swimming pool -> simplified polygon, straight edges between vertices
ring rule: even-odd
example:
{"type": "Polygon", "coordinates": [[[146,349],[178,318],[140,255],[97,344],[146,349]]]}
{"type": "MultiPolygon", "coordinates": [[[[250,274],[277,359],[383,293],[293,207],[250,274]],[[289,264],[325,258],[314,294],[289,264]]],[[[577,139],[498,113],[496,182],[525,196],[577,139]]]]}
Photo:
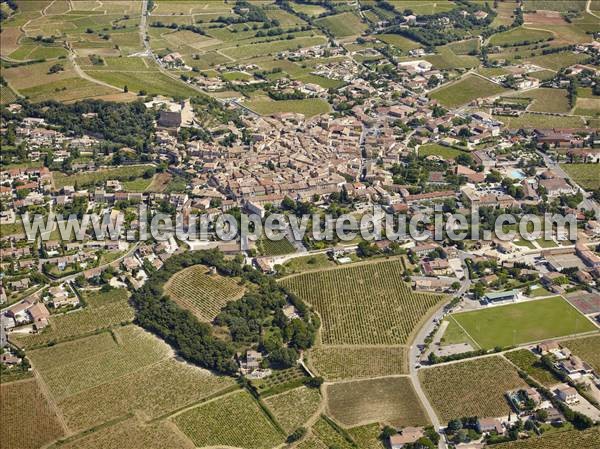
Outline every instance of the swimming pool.
{"type": "Polygon", "coordinates": [[[510,172],[510,177],[514,179],[521,180],[526,178],[526,176],[524,172],[520,170],[516,169],[510,172]]]}

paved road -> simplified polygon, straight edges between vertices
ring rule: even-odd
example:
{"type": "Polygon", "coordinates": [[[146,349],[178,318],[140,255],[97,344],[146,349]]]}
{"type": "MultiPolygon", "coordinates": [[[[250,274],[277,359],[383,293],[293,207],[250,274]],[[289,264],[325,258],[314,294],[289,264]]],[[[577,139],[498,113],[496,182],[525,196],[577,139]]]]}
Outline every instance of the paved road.
{"type": "MultiPolygon", "coordinates": [[[[426,411],[433,426],[439,431],[443,427],[420,384],[417,365],[420,365],[421,353],[421,349],[425,347],[425,339],[432,333],[436,327],[436,323],[440,322],[445,314],[445,307],[451,300],[447,301],[438,308],[423,327],[419,331],[412,343],[409,349],[409,372],[414,388],[426,411]]],[[[459,254],[464,270],[465,277],[461,282],[461,286],[458,291],[454,293],[453,298],[462,296],[470,288],[471,282],[465,260],[473,256],[461,251],[459,254]]],[[[440,435],[439,449],[447,448],[445,441],[444,436],[440,435]]]]}

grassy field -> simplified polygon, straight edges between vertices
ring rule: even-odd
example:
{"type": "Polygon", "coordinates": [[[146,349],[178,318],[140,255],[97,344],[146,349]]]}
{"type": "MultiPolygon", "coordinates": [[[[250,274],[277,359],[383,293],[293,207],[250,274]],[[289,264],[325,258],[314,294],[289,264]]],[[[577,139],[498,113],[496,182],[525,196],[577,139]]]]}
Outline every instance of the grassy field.
{"type": "Polygon", "coordinates": [[[85,299],[88,303],[88,306],[76,311],[66,314],[54,315],[49,318],[50,325],[39,334],[24,334],[14,337],[19,344],[29,347],[49,344],[90,334],[102,329],[107,329],[132,321],[134,317],[134,311],[128,303],[129,293],[123,289],[114,289],[105,293],[85,293],[85,299]]]}
{"type": "Polygon", "coordinates": [[[135,418],[131,418],[123,421],[111,426],[101,428],[95,432],[81,435],[79,438],[74,439],[60,445],[60,449],[79,449],[83,447],[87,449],[116,449],[132,447],[132,441],[136,447],[147,449],[163,449],[167,447],[170,449],[194,449],[193,444],[183,436],[173,429],[168,423],[162,422],[158,422],[146,424],[135,418]]]}
{"type": "Polygon", "coordinates": [[[142,177],[145,171],[153,166],[148,165],[141,165],[137,166],[125,166],[107,169],[103,169],[91,172],[83,172],[71,175],[66,175],[61,172],[53,172],[54,185],[56,189],[60,189],[67,185],[77,185],[82,188],[91,185],[102,184],[108,180],[132,181],[142,177]]]}
{"type": "Polygon", "coordinates": [[[36,449],[64,435],[64,431],[57,416],[40,389],[36,379],[11,383],[4,383],[0,385],[0,401],[2,405],[0,409],[0,416],[3,428],[2,436],[3,448],[36,449]]]}
{"type": "Polygon", "coordinates": [[[488,308],[476,311],[452,314],[452,316],[468,334],[482,347],[488,349],[498,346],[503,347],[530,342],[591,331],[599,329],[560,297],[545,299],[488,308]]]}
{"type": "Polygon", "coordinates": [[[561,345],[568,347],[572,352],[590,364],[596,371],[600,371],[600,353],[598,350],[600,343],[600,336],[593,336],[589,337],[562,341],[561,345]]]}
{"type": "Polygon", "coordinates": [[[290,433],[302,426],[318,411],[321,400],[321,396],[318,389],[304,387],[300,387],[280,394],[268,397],[264,401],[274,416],[277,421],[286,432],[290,433]]]}
{"type": "Polygon", "coordinates": [[[248,392],[235,393],[201,405],[176,416],[174,421],[181,431],[192,440],[197,447],[208,446],[231,446],[249,449],[269,449],[282,443],[284,439],[282,434],[276,429],[248,392]]]}
{"type": "Polygon", "coordinates": [[[306,273],[282,279],[283,284],[313,306],[322,318],[322,332],[321,337],[324,344],[370,344],[383,345],[407,343],[411,334],[430,309],[443,300],[443,296],[439,295],[414,293],[402,279],[403,267],[399,260],[359,264],[335,269],[306,273]]]}
{"type": "Polygon", "coordinates": [[[543,368],[538,358],[530,351],[526,349],[519,349],[519,350],[508,352],[504,354],[506,358],[537,381],[548,387],[550,387],[560,381],[554,377],[551,372],[543,368]]]}
{"type": "Polygon", "coordinates": [[[443,105],[447,107],[456,107],[470,102],[473,100],[501,93],[507,91],[503,87],[477,76],[470,75],[457,82],[439,89],[429,95],[433,99],[437,100],[443,105]]]}
{"type": "Polygon", "coordinates": [[[507,390],[526,387],[524,382],[510,363],[498,356],[494,356],[481,359],[467,361],[419,370],[419,377],[426,394],[440,419],[445,422],[451,419],[466,416],[493,417],[507,415],[510,409],[504,395],[507,390]]]}
{"type": "Polygon", "coordinates": [[[466,154],[466,152],[453,148],[448,147],[435,143],[429,143],[419,147],[418,152],[420,156],[425,156],[434,155],[439,156],[447,160],[454,160],[458,156],[462,154],[466,154]]]}
{"type": "Polygon", "coordinates": [[[398,427],[403,426],[423,425],[428,424],[428,418],[421,406],[420,402],[413,389],[410,377],[390,377],[331,384],[326,385],[327,408],[332,417],[345,426],[351,427],[359,425],[378,422],[385,423],[398,427]]]}
{"type": "Polygon", "coordinates": [[[361,34],[365,30],[367,29],[367,25],[355,14],[350,12],[344,12],[344,13],[333,15],[318,19],[314,21],[316,25],[327,30],[336,37],[347,37],[361,34]]]}
{"type": "Polygon", "coordinates": [[[469,344],[475,349],[480,348],[464,331],[453,318],[448,319],[448,325],[445,331],[441,340],[442,346],[465,343],[469,344]]]}
{"type": "Polygon", "coordinates": [[[314,348],[309,352],[309,362],[316,372],[327,380],[353,379],[385,376],[408,373],[407,358],[407,348],[402,346],[390,347],[382,347],[372,346],[366,347],[323,346],[314,348]]]}
{"type": "Polygon", "coordinates": [[[528,111],[554,113],[568,113],[571,108],[568,101],[567,91],[563,89],[539,88],[515,95],[515,97],[531,99],[534,102],[528,107],[528,111]]]}
{"type": "Polygon", "coordinates": [[[242,296],[245,290],[236,280],[216,274],[211,274],[208,267],[201,265],[197,265],[185,269],[173,275],[165,285],[164,290],[174,301],[184,308],[189,310],[202,321],[212,321],[227,303],[242,296]]]}
{"type": "Polygon", "coordinates": [[[314,99],[291,100],[282,100],[278,101],[268,100],[256,100],[246,101],[244,105],[261,115],[271,115],[281,113],[292,112],[302,114],[309,118],[317,115],[326,113],[330,111],[330,107],[328,103],[321,99],[314,99]]]}
{"type": "Polygon", "coordinates": [[[559,432],[554,432],[538,437],[533,437],[526,440],[521,440],[495,445],[493,446],[498,449],[593,449],[600,447],[600,429],[596,427],[583,431],[574,430],[559,432]]]}
{"type": "Polygon", "coordinates": [[[549,39],[553,37],[553,34],[547,31],[534,29],[530,29],[521,26],[501,33],[495,34],[491,37],[489,41],[491,45],[508,46],[526,42],[531,43],[549,39]]]}
{"type": "Polygon", "coordinates": [[[600,164],[560,164],[561,168],[571,176],[574,181],[586,190],[594,190],[600,188],[600,164]]]}

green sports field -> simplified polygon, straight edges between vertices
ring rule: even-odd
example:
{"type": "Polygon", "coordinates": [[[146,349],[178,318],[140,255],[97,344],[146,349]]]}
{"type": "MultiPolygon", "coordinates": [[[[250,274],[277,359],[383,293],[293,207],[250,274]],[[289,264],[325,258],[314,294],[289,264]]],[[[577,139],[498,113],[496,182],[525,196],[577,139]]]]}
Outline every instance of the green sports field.
{"type": "Polygon", "coordinates": [[[499,346],[503,347],[598,330],[589,320],[570,305],[560,296],[547,299],[525,302],[503,306],[492,307],[476,311],[453,314],[452,316],[456,321],[482,348],[489,349],[499,346]]]}

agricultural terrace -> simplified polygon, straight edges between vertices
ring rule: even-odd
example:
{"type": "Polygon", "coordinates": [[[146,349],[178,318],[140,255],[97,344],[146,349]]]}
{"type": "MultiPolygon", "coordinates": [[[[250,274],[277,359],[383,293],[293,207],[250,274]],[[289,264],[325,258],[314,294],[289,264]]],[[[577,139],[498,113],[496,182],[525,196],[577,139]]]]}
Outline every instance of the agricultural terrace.
{"type": "Polygon", "coordinates": [[[130,418],[111,426],[103,427],[98,430],[91,433],[84,433],[81,437],[73,439],[69,439],[68,442],[60,445],[60,449],[119,449],[131,447],[132,442],[135,442],[135,447],[147,449],[163,449],[166,447],[170,449],[194,449],[194,445],[189,440],[172,428],[169,424],[162,421],[145,424],[135,418],[130,418]]]}
{"type": "Polygon", "coordinates": [[[469,75],[456,82],[436,90],[429,94],[430,98],[437,100],[444,106],[453,108],[470,102],[475,99],[496,95],[508,90],[497,84],[475,75],[469,75]]]}
{"type": "Polygon", "coordinates": [[[447,421],[464,416],[495,417],[507,415],[510,409],[504,395],[506,391],[527,386],[523,380],[519,377],[515,368],[507,361],[498,355],[467,361],[436,366],[419,370],[419,377],[421,385],[441,421],[447,421]]]}
{"type": "Polygon", "coordinates": [[[98,184],[102,184],[108,180],[131,181],[143,177],[146,172],[154,167],[150,165],[137,165],[135,166],[126,166],[107,169],[103,169],[91,172],[84,172],[71,175],[66,175],[61,172],[53,172],[54,188],[60,189],[67,185],[78,186],[81,188],[98,184]]]}
{"type": "Polygon", "coordinates": [[[345,12],[340,14],[332,15],[317,19],[313,22],[318,26],[326,30],[337,38],[358,35],[367,29],[367,25],[355,14],[351,12],[345,12]]]}
{"type": "Polygon", "coordinates": [[[423,425],[428,424],[428,419],[414,390],[409,377],[389,377],[382,378],[327,384],[325,390],[328,411],[335,420],[348,427],[371,423],[387,423],[396,427],[423,425]]]}
{"type": "Polygon", "coordinates": [[[403,346],[391,346],[387,347],[377,346],[322,346],[311,349],[309,353],[309,363],[316,372],[327,380],[334,380],[364,378],[404,374],[408,373],[407,358],[407,349],[403,346]]]}
{"type": "Polygon", "coordinates": [[[245,288],[241,285],[239,280],[222,276],[211,272],[209,268],[203,265],[196,265],[185,269],[173,275],[165,285],[164,290],[167,295],[182,307],[189,310],[202,321],[211,322],[228,302],[238,299],[244,294],[245,288]]]}
{"type": "Polygon", "coordinates": [[[276,428],[255,400],[245,391],[240,391],[200,405],[174,417],[173,420],[182,432],[192,440],[197,447],[210,446],[230,446],[248,449],[270,449],[284,442],[284,436],[276,428]]]}
{"type": "Polygon", "coordinates": [[[135,410],[149,419],[157,418],[182,407],[191,405],[216,393],[236,387],[232,378],[216,376],[202,369],[174,360],[170,348],[157,338],[134,326],[128,326],[114,331],[112,335],[106,332],[86,338],[30,352],[31,363],[40,373],[63,414],[70,430],[89,429],[135,410]]]}
{"type": "Polygon", "coordinates": [[[577,164],[560,164],[561,168],[579,185],[586,190],[593,190],[600,189],[600,165],[596,164],[588,164],[581,163],[577,164]]]}
{"type": "Polygon", "coordinates": [[[299,427],[304,426],[307,421],[318,411],[321,400],[321,396],[318,389],[304,387],[300,387],[280,394],[271,396],[265,399],[264,402],[273,414],[278,422],[286,432],[290,433],[299,427]]]}
{"type": "Polygon", "coordinates": [[[504,347],[598,330],[596,326],[561,297],[550,298],[500,306],[495,306],[475,311],[452,314],[452,316],[468,335],[482,348],[489,349],[499,346],[504,347]]]}
{"type": "Polygon", "coordinates": [[[83,296],[88,305],[75,311],[65,314],[59,314],[51,315],[49,319],[50,324],[41,333],[33,334],[15,334],[13,338],[22,346],[31,347],[41,346],[91,334],[103,329],[107,329],[131,322],[134,317],[134,310],[128,303],[129,293],[124,289],[112,289],[107,292],[83,292],[83,296]]]}
{"type": "Polygon", "coordinates": [[[600,371],[600,351],[598,350],[600,347],[600,336],[590,336],[592,337],[587,337],[562,341],[560,345],[567,347],[575,354],[590,364],[596,371],[600,371]]]}
{"type": "Polygon", "coordinates": [[[525,372],[530,376],[547,387],[554,385],[559,382],[552,373],[543,367],[539,359],[530,351],[526,349],[519,349],[517,350],[508,352],[503,354],[506,358],[520,369],[525,372]]]}
{"type": "Polygon", "coordinates": [[[550,432],[539,437],[535,437],[494,445],[496,449],[592,449],[597,449],[600,445],[600,430],[597,426],[584,431],[579,431],[575,430],[556,432],[550,432]]]}
{"type": "Polygon", "coordinates": [[[441,295],[416,293],[402,280],[403,266],[399,260],[385,260],[357,264],[350,266],[295,275],[282,279],[282,284],[314,307],[321,317],[322,321],[321,337],[323,344],[381,345],[404,344],[409,341],[412,333],[428,313],[445,298],[441,295]]]}
{"type": "Polygon", "coordinates": [[[3,428],[2,436],[3,446],[7,448],[36,449],[49,443],[65,434],[58,417],[39,387],[35,379],[9,383],[0,384],[0,401],[3,405],[0,409],[0,416],[3,428]]]}

